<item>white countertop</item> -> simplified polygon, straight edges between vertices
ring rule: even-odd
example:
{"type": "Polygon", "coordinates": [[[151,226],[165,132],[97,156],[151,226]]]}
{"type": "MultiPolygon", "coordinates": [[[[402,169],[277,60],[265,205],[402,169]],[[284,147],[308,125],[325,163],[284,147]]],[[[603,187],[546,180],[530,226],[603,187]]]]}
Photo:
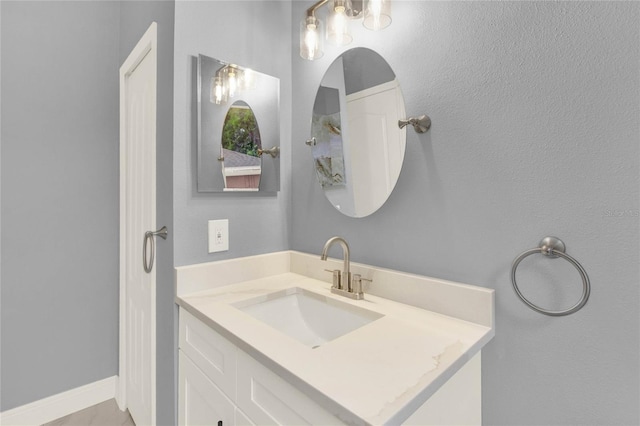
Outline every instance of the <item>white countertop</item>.
{"type": "MultiPolygon", "coordinates": [[[[286,380],[347,423],[363,423],[376,424],[399,423],[406,419],[450,378],[494,336],[493,325],[479,324],[367,294],[364,300],[356,301],[330,293],[330,283],[276,268],[273,275],[232,283],[224,277],[210,288],[188,293],[178,291],[177,303],[286,380]],[[297,287],[384,315],[377,320],[316,348],[311,348],[286,335],[236,308],[233,304],[292,287],[297,287]]],[[[178,289],[193,271],[181,276],[178,268],[177,283],[178,289]]],[[[493,290],[481,289],[490,293],[491,313],[493,309],[493,290]]],[[[219,269],[225,263],[234,261],[215,262],[214,269],[219,269]]],[[[367,268],[361,264],[364,273],[367,268]]],[[[213,271],[209,268],[206,275],[213,271]]]]}

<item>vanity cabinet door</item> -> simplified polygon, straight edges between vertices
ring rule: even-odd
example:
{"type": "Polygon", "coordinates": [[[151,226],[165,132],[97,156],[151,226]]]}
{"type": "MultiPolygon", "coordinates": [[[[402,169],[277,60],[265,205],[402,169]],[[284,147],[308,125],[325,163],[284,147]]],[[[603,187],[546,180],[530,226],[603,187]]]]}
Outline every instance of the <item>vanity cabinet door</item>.
{"type": "Polygon", "coordinates": [[[316,403],[304,394],[259,363],[246,353],[238,350],[237,389],[237,397],[236,404],[241,409],[258,425],[339,425],[344,423],[316,403]]]}
{"type": "Polygon", "coordinates": [[[482,412],[481,395],[482,391],[481,378],[481,353],[478,353],[459,370],[432,396],[403,423],[404,426],[435,426],[458,425],[482,425],[482,412]]]}
{"type": "Polygon", "coordinates": [[[231,400],[235,399],[236,389],[236,347],[230,342],[184,309],[180,309],[179,328],[179,347],[231,400]]]}
{"type": "Polygon", "coordinates": [[[216,385],[208,379],[202,371],[180,350],[179,355],[179,389],[178,420],[179,426],[230,426],[235,424],[235,407],[232,403],[216,385]]]}
{"type": "Polygon", "coordinates": [[[237,408],[236,407],[235,416],[235,422],[236,426],[255,426],[255,423],[254,423],[241,411],[237,408]]]}

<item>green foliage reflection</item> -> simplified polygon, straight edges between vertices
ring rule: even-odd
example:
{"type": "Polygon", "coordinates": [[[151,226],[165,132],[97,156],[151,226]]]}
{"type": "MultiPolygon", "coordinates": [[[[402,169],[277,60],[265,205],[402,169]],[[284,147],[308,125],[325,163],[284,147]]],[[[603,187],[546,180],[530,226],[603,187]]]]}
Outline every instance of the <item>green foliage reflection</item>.
{"type": "Polygon", "coordinates": [[[231,106],[228,112],[223,126],[222,139],[222,144],[223,148],[253,156],[258,157],[258,149],[261,148],[260,134],[255,116],[252,110],[247,106],[243,106],[239,103],[231,106]]]}

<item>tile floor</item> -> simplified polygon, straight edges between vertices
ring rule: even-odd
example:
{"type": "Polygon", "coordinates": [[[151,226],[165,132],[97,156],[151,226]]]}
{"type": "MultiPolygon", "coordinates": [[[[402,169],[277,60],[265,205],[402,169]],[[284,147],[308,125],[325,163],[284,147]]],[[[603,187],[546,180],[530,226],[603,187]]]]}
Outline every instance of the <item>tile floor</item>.
{"type": "Polygon", "coordinates": [[[114,399],[112,399],[53,421],[42,426],[136,426],[127,410],[124,412],[120,411],[114,399]]]}

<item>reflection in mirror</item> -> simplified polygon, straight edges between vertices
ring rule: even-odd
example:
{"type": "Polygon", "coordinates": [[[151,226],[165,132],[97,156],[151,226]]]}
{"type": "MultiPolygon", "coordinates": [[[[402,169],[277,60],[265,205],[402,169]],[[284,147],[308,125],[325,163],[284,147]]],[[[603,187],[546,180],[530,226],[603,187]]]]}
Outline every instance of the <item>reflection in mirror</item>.
{"type": "Polygon", "coordinates": [[[243,101],[237,101],[230,108],[225,118],[222,131],[221,155],[222,161],[222,172],[224,179],[225,191],[258,191],[261,173],[261,159],[257,152],[261,147],[260,134],[257,122],[254,114],[250,107],[243,101]]]}
{"type": "Polygon", "coordinates": [[[339,96],[339,91],[335,88],[320,86],[315,101],[312,122],[312,137],[317,143],[311,148],[318,179],[322,187],[344,186],[345,182],[344,175],[344,165],[339,96]]]}
{"type": "Polygon", "coordinates": [[[313,110],[311,136],[311,150],[317,177],[328,200],[343,214],[353,217],[369,216],[383,205],[395,186],[403,163],[406,140],[406,130],[398,128],[397,122],[405,116],[404,102],[399,83],[387,62],[377,52],[364,48],[355,48],[345,52],[332,63],[324,75],[317,92],[313,110]]]}
{"type": "Polygon", "coordinates": [[[197,187],[199,192],[259,191],[264,192],[275,192],[279,190],[279,173],[280,165],[278,156],[259,156],[259,151],[263,146],[276,147],[280,146],[279,121],[279,79],[238,65],[225,62],[199,54],[198,61],[198,144],[197,168],[198,172],[197,187]]]}

